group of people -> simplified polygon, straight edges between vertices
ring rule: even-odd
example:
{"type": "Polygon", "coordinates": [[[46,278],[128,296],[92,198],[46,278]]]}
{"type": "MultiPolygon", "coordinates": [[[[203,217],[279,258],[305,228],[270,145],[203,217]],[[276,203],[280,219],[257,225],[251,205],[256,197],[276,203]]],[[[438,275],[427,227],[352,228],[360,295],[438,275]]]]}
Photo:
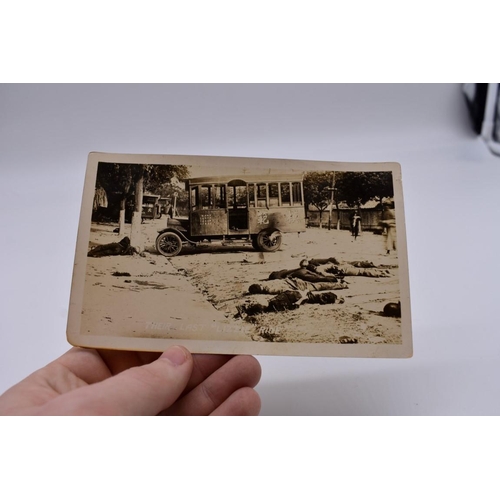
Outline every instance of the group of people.
{"type": "MultiPolygon", "coordinates": [[[[394,203],[384,205],[382,217],[379,223],[380,226],[384,232],[385,236],[385,242],[386,252],[388,255],[393,251],[397,249],[396,222],[394,203]]],[[[362,226],[361,214],[357,208],[350,216],[350,221],[351,233],[355,241],[361,232],[362,226]]]]}
{"type": "Polygon", "coordinates": [[[344,299],[336,295],[332,290],[346,289],[348,285],[344,280],[344,276],[362,276],[376,278],[388,278],[392,276],[388,269],[378,268],[372,263],[367,261],[355,261],[347,263],[341,263],[334,257],[321,259],[301,260],[298,268],[288,269],[272,272],[266,281],[250,285],[248,292],[251,295],[263,294],[276,296],[265,305],[252,302],[244,304],[238,307],[238,315],[244,314],[248,316],[264,313],[296,309],[302,304],[307,303],[326,304],[343,303],[344,299]]]}

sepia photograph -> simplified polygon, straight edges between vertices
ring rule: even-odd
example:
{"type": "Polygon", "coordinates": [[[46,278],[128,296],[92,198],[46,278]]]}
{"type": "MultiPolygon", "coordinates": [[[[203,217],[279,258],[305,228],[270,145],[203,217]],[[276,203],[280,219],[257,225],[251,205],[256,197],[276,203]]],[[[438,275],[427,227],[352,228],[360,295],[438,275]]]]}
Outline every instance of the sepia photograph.
{"type": "Polygon", "coordinates": [[[90,153],[79,230],[68,327],[68,340],[75,345],[119,349],[162,350],[173,343],[181,343],[195,352],[241,353],[286,355],[388,357],[408,357],[412,355],[408,273],[400,165],[395,163],[370,164],[241,158],[137,155],[90,153]]]}

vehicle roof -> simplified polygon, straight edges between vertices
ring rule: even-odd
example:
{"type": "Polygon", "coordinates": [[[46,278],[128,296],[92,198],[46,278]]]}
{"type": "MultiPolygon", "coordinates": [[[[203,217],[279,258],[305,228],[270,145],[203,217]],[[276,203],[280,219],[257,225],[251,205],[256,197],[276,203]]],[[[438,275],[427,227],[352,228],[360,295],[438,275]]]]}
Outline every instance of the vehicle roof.
{"type": "Polygon", "coordinates": [[[186,187],[190,185],[211,184],[227,184],[232,181],[242,181],[246,183],[294,182],[299,182],[303,181],[303,173],[284,173],[282,174],[271,174],[249,175],[218,176],[208,177],[202,177],[186,179],[186,187]]]}

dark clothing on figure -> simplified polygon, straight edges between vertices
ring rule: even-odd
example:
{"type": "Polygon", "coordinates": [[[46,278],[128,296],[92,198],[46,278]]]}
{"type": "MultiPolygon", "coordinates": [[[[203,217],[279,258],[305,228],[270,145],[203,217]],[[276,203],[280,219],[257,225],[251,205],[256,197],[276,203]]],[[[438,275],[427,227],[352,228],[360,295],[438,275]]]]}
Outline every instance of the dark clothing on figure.
{"type": "Polygon", "coordinates": [[[312,283],[323,282],[338,282],[337,278],[330,276],[325,276],[313,271],[309,269],[301,268],[290,270],[283,270],[271,273],[268,279],[271,280],[279,279],[296,278],[312,283]]]}
{"type": "Polygon", "coordinates": [[[356,213],[354,213],[351,217],[351,232],[353,237],[354,235],[355,239],[356,239],[359,234],[360,230],[361,222],[361,217],[356,213]]]}
{"type": "Polygon", "coordinates": [[[253,294],[270,294],[275,295],[283,292],[289,290],[314,291],[335,290],[340,290],[348,288],[348,284],[337,282],[325,282],[311,283],[298,279],[291,278],[284,280],[273,280],[269,283],[259,283],[250,285],[248,293],[253,294]]]}
{"type": "Polygon", "coordinates": [[[279,294],[268,302],[267,312],[273,312],[289,310],[298,308],[300,306],[296,303],[304,297],[300,292],[296,291],[286,291],[279,294]]]}
{"type": "Polygon", "coordinates": [[[88,257],[99,257],[117,255],[123,255],[131,253],[130,240],[127,236],[118,243],[112,243],[95,247],[88,252],[88,257]]]}
{"type": "Polygon", "coordinates": [[[313,259],[309,260],[309,265],[316,266],[323,265],[331,263],[337,265],[341,264],[340,263],[336,258],[332,257],[328,258],[318,259],[313,259]]]}
{"type": "Polygon", "coordinates": [[[335,303],[337,299],[337,295],[332,292],[327,292],[312,294],[314,293],[309,292],[307,296],[307,301],[308,303],[324,305],[325,304],[331,304],[335,303]]]}
{"type": "MultiPolygon", "coordinates": [[[[270,300],[267,306],[256,303],[247,304],[242,306],[241,310],[249,316],[252,316],[258,314],[291,310],[297,309],[301,303],[308,303],[324,305],[325,304],[334,304],[337,300],[337,295],[332,292],[328,292],[316,293],[308,292],[306,296],[302,293],[298,291],[293,291],[289,290],[278,294],[277,296],[270,300]]],[[[343,303],[343,299],[341,299],[339,303],[343,303]]]]}
{"type": "Polygon", "coordinates": [[[384,306],[383,313],[384,316],[392,317],[396,317],[400,318],[401,316],[401,304],[400,302],[396,303],[392,302],[388,303],[384,306]]]}

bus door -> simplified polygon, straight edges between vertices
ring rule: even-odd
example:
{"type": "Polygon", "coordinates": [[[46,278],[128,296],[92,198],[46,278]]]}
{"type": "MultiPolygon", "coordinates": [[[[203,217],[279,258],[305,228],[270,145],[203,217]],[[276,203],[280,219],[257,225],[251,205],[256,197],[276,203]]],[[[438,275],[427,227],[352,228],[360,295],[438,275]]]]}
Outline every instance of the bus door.
{"type": "Polygon", "coordinates": [[[248,234],[248,190],[246,182],[237,179],[229,182],[227,186],[228,227],[229,234],[248,234]]]}
{"type": "Polygon", "coordinates": [[[190,230],[191,236],[219,236],[227,234],[226,192],[226,185],[199,185],[191,187],[190,200],[191,211],[190,212],[190,230]]]}

